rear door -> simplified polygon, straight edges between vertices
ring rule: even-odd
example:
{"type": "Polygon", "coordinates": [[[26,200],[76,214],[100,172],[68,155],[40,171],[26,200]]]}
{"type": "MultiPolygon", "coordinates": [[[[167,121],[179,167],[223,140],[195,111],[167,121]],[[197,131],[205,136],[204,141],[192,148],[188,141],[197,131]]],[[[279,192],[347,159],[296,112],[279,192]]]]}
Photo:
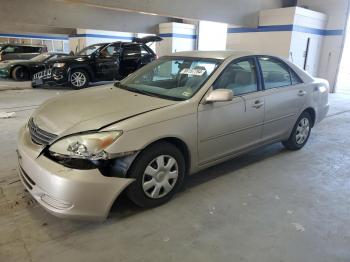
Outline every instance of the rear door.
{"type": "Polygon", "coordinates": [[[140,45],[140,63],[139,68],[147,64],[156,59],[156,55],[154,53],[148,46],[144,45],[140,45]]]}
{"type": "Polygon", "coordinates": [[[123,77],[125,77],[137,70],[140,67],[141,63],[140,64],[141,56],[141,45],[132,43],[130,44],[124,44],[122,50],[122,54],[120,64],[120,72],[123,77]]]}
{"type": "Polygon", "coordinates": [[[277,140],[286,136],[290,131],[294,125],[297,117],[306,102],[307,91],[305,89],[300,78],[296,74],[288,65],[278,58],[266,56],[259,56],[258,59],[262,75],[264,85],[265,115],[263,131],[263,141],[277,140]]]}

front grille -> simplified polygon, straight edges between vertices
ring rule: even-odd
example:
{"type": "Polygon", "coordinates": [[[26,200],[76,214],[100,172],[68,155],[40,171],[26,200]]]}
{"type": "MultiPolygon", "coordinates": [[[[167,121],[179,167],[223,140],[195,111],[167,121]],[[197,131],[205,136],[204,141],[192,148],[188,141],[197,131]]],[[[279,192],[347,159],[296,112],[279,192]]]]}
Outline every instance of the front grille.
{"type": "Polygon", "coordinates": [[[37,144],[46,146],[47,145],[48,145],[52,142],[57,138],[57,135],[50,133],[39,128],[34,122],[33,118],[31,118],[28,123],[28,126],[30,133],[32,141],[37,144]]]}

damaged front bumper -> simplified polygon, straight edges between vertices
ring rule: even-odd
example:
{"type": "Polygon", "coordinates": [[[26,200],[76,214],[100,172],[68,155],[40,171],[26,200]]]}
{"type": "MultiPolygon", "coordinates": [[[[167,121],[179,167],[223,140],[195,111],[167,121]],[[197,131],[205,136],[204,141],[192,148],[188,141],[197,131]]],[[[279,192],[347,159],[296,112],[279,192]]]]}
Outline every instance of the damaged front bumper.
{"type": "Polygon", "coordinates": [[[36,199],[41,206],[54,215],[60,217],[66,217],[80,219],[102,220],[107,217],[110,209],[115,200],[118,196],[128,185],[134,181],[133,179],[103,176],[98,169],[84,170],[73,169],[61,165],[41,154],[43,147],[32,142],[28,129],[24,127],[20,130],[18,137],[18,158],[19,162],[20,178],[23,184],[31,195],[36,199]]]}
{"type": "Polygon", "coordinates": [[[33,75],[32,84],[33,87],[46,86],[57,86],[66,85],[68,82],[69,75],[68,71],[64,68],[47,67],[46,69],[37,73],[33,75]]]}

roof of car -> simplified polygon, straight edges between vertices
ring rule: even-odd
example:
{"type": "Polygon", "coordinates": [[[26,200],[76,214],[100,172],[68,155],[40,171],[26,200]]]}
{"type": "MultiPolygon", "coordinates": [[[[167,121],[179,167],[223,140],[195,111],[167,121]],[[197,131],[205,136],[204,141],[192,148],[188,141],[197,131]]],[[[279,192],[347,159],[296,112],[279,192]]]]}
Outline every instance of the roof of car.
{"type": "Polygon", "coordinates": [[[251,52],[236,51],[230,50],[226,50],[224,51],[187,51],[174,53],[170,56],[189,57],[203,58],[218,59],[223,60],[228,58],[231,57],[240,57],[245,56],[256,55],[255,53],[251,52]]]}

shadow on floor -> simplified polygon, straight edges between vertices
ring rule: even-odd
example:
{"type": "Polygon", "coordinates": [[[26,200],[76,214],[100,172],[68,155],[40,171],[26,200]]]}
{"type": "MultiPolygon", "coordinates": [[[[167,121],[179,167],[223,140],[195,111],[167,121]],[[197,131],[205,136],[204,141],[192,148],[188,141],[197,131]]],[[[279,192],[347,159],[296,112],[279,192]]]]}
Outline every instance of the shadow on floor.
{"type": "MultiPolygon", "coordinates": [[[[280,143],[261,148],[225,162],[214,166],[209,168],[187,177],[184,182],[182,189],[176,194],[180,194],[187,190],[200,185],[204,183],[210,183],[210,181],[222,176],[229,175],[234,175],[233,173],[250,165],[258,162],[263,161],[269,158],[274,157],[279,154],[283,154],[288,152],[280,143]]],[[[130,201],[127,197],[125,193],[122,193],[117,199],[111,209],[110,214],[108,220],[121,220],[131,216],[139,214],[146,210],[142,208],[138,207],[130,201]]]]}

